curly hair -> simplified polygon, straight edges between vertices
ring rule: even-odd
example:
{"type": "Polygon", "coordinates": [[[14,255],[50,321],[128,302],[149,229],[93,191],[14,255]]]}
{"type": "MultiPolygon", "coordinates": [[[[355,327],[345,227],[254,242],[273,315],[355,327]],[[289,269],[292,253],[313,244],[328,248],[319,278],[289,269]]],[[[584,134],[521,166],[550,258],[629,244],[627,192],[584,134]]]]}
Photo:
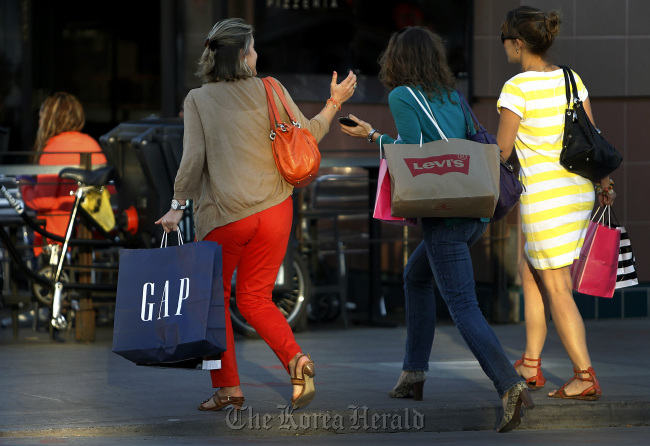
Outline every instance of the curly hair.
{"type": "Polygon", "coordinates": [[[508,12],[501,26],[501,32],[505,35],[521,39],[528,47],[531,53],[541,56],[545,55],[553,43],[555,38],[559,34],[561,21],[559,11],[551,11],[545,12],[537,8],[526,6],[521,6],[508,12]]]}
{"type": "Polygon", "coordinates": [[[38,159],[43,150],[51,138],[65,132],[76,131],[82,130],[85,124],[85,114],[82,106],[78,99],[72,94],[65,92],[56,92],[45,99],[41,106],[39,113],[40,119],[34,148],[36,152],[35,158],[38,159]]]}
{"type": "Polygon", "coordinates": [[[445,91],[450,99],[451,92],[456,88],[456,81],[447,61],[446,50],[444,43],[440,36],[425,27],[415,27],[407,27],[392,35],[386,49],[379,58],[380,69],[379,78],[383,85],[392,90],[399,86],[406,85],[415,87],[420,86],[431,100],[436,97],[441,99],[445,91]]]}
{"type": "Polygon", "coordinates": [[[246,23],[243,19],[236,18],[219,21],[214,25],[205,42],[205,49],[200,58],[196,74],[204,83],[224,81],[234,81],[254,76],[252,72],[243,59],[249,52],[249,47],[253,34],[253,26],[246,23]]]}

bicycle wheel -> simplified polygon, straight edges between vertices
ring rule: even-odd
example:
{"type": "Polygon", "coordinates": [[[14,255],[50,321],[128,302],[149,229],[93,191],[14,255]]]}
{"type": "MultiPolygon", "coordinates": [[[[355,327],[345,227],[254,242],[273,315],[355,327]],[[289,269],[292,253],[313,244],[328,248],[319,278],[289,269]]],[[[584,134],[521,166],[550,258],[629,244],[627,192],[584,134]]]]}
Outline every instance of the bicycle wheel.
{"type": "MultiPolygon", "coordinates": [[[[311,294],[311,285],[309,279],[309,272],[305,263],[297,252],[293,259],[294,274],[292,279],[293,285],[290,291],[284,292],[273,291],[273,301],[281,312],[286,318],[289,325],[295,332],[305,328],[306,322],[308,304],[311,294]]],[[[248,324],[248,323],[238,310],[236,303],[236,292],[234,283],[233,282],[230,301],[230,312],[233,329],[249,338],[260,338],[254,328],[248,324]]]]}
{"type": "MultiPolygon", "coordinates": [[[[32,285],[32,294],[40,303],[46,306],[52,306],[53,290],[50,288],[35,281],[32,285]]],[[[38,270],[37,273],[47,279],[52,280],[54,276],[54,272],[53,267],[49,265],[45,265],[38,270]]],[[[62,270],[59,279],[60,283],[66,283],[70,282],[68,274],[65,270],[62,270]]],[[[63,301],[68,301],[68,293],[64,292],[62,295],[63,301]]]]}

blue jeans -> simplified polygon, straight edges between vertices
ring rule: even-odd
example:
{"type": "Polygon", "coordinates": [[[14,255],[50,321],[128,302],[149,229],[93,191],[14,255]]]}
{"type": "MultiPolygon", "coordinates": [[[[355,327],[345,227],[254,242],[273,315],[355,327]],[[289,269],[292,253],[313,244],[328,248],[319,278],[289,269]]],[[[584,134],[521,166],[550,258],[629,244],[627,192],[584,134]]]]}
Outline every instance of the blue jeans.
{"type": "Polygon", "coordinates": [[[516,384],[522,380],[507,357],[500,343],[479,308],[475,291],[475,284],[469,247],[478,240],[486,229],[487,224],[477,219],[468,219],[448,227],[442,218],[423,218],[422,222],[424,239],[409,258],[403,274],[406,303],[407,337],[403,371],[427,371],[435,332],[436,308],[433,279],[435,280],[439,290],[459,331],[485,373],[493,382],[500,397],[516,384]]]}

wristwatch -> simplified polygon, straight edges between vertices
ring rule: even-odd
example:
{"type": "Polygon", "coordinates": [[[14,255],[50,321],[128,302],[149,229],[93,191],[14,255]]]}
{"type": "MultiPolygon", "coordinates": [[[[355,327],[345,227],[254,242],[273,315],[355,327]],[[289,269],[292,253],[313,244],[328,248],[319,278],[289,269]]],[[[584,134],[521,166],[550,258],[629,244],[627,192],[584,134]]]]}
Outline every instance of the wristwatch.
{"type": "Polygon", "coordinates": [[[174,210],[185,210],[187,206],[188,205],[181,205],[179,201],[175,199],[173,199],[171,203],[171,209],[174,210]]]}
{"type": "Polygon", "coordinates": [[[372,139],[373,135],[377,132],[377,130],[373,128],[369,133],[367,137],[367,141],[371,143],[373,142],[372,139]]]}

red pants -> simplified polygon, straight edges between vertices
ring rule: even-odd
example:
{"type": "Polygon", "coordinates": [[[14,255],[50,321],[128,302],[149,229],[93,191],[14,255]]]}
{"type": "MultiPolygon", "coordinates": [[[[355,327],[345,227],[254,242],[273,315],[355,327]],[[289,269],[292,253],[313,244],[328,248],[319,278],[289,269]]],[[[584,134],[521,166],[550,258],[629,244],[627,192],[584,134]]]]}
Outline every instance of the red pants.
{"type": "Polygon", "coordinates": [[[229,306],[232,276],[236,267],[236,297],[237,307],[242,315],[272,349],[288,372],[288,365],[292,358],[301,350],[285,317],[272,301],[272,292],[277,275],[285,255],[291,228],[293,213],[292,199],[290,197],[282,203],[271,208],[225,226],[216,228],[207,235],[204,240],[214,241],[222,245],[226,332],[227,336],[227,351],[221,355],[221,369],[210,371],[213,387],[240,386],[229,306]]]}

